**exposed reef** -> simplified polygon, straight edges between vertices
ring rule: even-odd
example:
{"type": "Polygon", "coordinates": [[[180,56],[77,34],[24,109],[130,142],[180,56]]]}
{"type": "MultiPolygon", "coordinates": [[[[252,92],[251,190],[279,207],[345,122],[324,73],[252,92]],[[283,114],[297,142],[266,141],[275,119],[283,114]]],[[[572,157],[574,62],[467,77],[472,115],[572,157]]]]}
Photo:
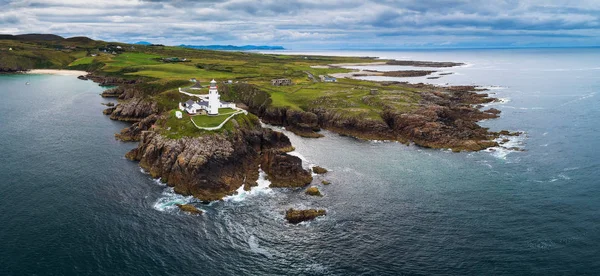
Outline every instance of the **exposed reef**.
{"type": "Polygon", "coordinates": [[[322,167],[318,166],[314,166],[312,169],[312,171],[316,174],[324,174],[328,172],[328,170],[322,167]]]}
{"type": "Polygon", "coordinates": [[[317,186],[313,186],[308,188],[307,188],[305,192],[307,195],[316,196],[322,196],[321,192],[320,191],[317,186]]]}
{"type": "Polygon", "coordinates": [[[297,224],[304,221],[314,220],[317,217],[326,215],[326,211],[322,209],[316,209],[298,210],[291,208],[286,211],[285,217],[288,222],[293,224],[297,224]]]}
{"type": "Polygon", "coordinates": [[[448,62],[441,62],[421,61],[399,60],[392,60],[385,63],[388,65],[408,66],[421,67],[430,67],[443,68],[459,66],[465,65],[464,63],[448,62]]]}
{"type": "Polygon", "coordinates": [[[192,214],[198,215],[203,214],[203,211],[190,204],[176,204],[177,207],[182,211],[192,214]]]}

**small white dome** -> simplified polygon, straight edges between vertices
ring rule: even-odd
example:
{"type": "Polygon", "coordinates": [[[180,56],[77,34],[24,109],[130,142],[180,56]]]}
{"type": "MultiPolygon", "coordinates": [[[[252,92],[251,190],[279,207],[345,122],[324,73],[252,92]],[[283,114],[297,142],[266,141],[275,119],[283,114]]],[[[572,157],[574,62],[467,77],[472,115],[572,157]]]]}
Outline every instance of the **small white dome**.
{"type": "Polygon", "coordinates": [[[209,83],[213,84],[216,84],[216,81],[214,79],[209,83]]]}

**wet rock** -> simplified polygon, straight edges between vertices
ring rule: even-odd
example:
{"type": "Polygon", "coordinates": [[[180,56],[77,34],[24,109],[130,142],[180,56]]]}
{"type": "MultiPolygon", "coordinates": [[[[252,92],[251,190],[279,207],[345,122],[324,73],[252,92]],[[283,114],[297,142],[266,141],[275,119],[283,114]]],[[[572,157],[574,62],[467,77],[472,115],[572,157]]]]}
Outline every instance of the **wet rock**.
{"type": "Polygon", "coordinates": [[[111,115],[114,111],[117,108],[113,107],[109,107],[111,108],[106,108],[108,109],[103,110],[103,114],[106,115],[111,115]]]}
{"type": "Polygon", "coordinates": [[[327,185],[331,184],[331,182],[326,180],[322,180],[321,182],[323,185],[327,185]]]}
{"type": "Polygon", "coordinates": [[[261,168],[269,175],[269,179],[271,182],[270,187],[290,187],[294,188],[299,187],[303,187],[311,183],[313,178],[310,172],[302,168],[302,161],[300,158],[286,154],[281,153],[277,151],[263,151],[263,154],[261,164],[261,168]]]}
{"type": "Polygon", "coordinates": [[[490,108],[490,109],[483,111],[486,113],[496,114],[496,115],[501,113],[501,111],[497,109],[493,108],[490,108]]]}
{"type": "Polygon", "coordinates": [[[324,174],[328,172],[328,170],[322,167],[318,166],[314,166],[312,169],[314,173],[319,174],[324,174]]]}
{"type": "Polygon", "coordinates": [[[291,208],[286,211],[285,217],[286,219],[289,223],[296,224],[305,221],[313,220],[317,217],[326,215],[326,211],[322,209],[316,209],[298,210],[291,208]]]}
{"type": "Polygon", "coordinates": [[[176,204],[177,207],[181,210],[188,213],[198,215],[203,214],[203,211],[190,204],[176,204]]]}
{"type": "Polygon", "coordinates": [[[320,191],[317,186],[311,186],[313,187],[309,187],[305,192],[307,195],[316,196],[322,196],[322,195],[320,191]]]}

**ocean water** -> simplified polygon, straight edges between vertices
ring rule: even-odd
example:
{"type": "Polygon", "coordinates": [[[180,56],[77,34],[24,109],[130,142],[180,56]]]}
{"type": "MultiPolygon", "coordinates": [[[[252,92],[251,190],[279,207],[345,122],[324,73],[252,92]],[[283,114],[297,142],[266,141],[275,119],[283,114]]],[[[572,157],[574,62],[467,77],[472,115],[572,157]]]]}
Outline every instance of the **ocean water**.
{"type": "Polygon", "coordinates": [[[325,138],[307,139],[288,134],[306,166],[319,165],[331,170],[324,176],[315,176],[314,184],[322,188],[323,198],[305,196],[302,190],[268,188],[268,181],[263,172],[259,188],[204,206],[191,198],[178,195],[122,156],[136,144],[116,141],[112,135],[127,125],[102,116],[101,86],[69,76],[0,76],[0,275],[432,275],[597,275],[600,271],[600,110],[600,49],[522,49],[518,50],[465,50],[354,52],[316,52],[312,54],[332,54],[465,62],[468,66],[440,69],[454,74],[435,80],[416,78],[407,81],[446,84],[479,84],[504,101],[493,106],[502,111],[501,118],[481,123],[494,130],[525,131],[525,135],[510,142],[527,150],[521,153],[499,149],[474,153],[454,153],[380,141],[361,141],[324,131],[325,138]],[[290,225],[282,219],[286,208],[323,207],[329,214],[312,222],[290,225]],[[206,213],[199,216],[182,215],[173,204],[187,202],[198,205],[206,213]],[[323,178],[333,183],[325,187],[319,183],[323,178]]]}

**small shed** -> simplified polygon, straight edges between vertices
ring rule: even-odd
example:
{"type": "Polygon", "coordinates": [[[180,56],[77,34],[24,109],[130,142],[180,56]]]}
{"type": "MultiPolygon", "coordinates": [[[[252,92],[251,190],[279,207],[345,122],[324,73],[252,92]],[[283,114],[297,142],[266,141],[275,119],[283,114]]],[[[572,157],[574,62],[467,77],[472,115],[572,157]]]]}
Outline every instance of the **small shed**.
{"type": "Polygon", "coordinates": [[[181,111],[176,111],[175,114],[176,118],[181,119],[183,118],[183,115],[181,111]]]}

